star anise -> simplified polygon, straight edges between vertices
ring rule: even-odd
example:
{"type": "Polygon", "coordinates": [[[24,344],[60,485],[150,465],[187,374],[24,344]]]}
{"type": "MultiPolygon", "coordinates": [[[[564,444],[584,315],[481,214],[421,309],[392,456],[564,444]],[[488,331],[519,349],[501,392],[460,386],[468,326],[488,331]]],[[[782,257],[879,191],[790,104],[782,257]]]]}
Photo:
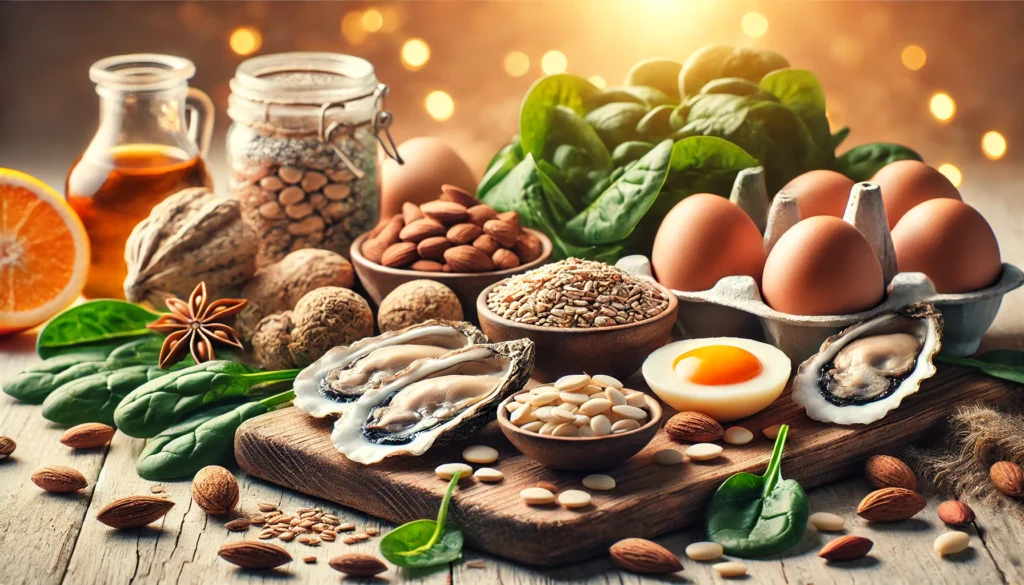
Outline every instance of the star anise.
{"type": "Polygon", "coordinates": [[[166,369],[185,358],[186,354],[190,352],[196,364],[215,359],[214,343],[222,344],[241,349],[242,345],[237,334],[233,328],[219,321],[238,313],[248,302],[244,299],[221,299],[211,302],[208,297],[205,282],[201,282],[191,294],[187,303],[177,298],[167,298],[166,303],[170,312],[161,316],[147,327],[154,331],[168,334],[160,350],[159,367],[166,369]]]}

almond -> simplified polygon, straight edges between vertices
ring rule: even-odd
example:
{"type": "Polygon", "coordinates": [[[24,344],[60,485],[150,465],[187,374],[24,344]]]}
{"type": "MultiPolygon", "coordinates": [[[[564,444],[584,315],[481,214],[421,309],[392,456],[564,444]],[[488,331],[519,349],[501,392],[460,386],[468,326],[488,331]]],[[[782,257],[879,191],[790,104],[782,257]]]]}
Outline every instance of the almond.
{"type": "Polygon", "coordinates": [[[915,473],[900,459],[886,455],[871,456],[866,462],[865,467],[867,478],[872,485],[879,489],[890,487],[898,487],[914,491],[918,488],[915,473]]]}
{"type": "Polygon", "coordinates": [[[174,502],[161,497],[138,495],[118,499],[112,502],[99,511],[96,516],[99,521],[115,529],[125,529],[145,526],[163,517],[174,506],[174,502]]]}
{"type": "Polygon", "coordinates": [[[482,234],[482,228],[472,223],[460,223],[449,228],[446,235],[447,239],[454,245],[464,245],[469,244],[482,234]]]}
{"type": "Polygon", "coordinates": [[[503,221],[505,221],[511,224],[515,227],[518,232],[521,226],[520,215],[515,211],[506,211],[497,214],[497,218],[503,221]]]}
{"type": "Polygon", "coordinates": [[[423,214],[427,217],[446,225],[452,225],[460,222],[467,217],[467,208],[463,205],[449,201],[437,200],[422,204],[420,208],[423,214]]]}
{"type": "Polygon", "coordinates": [[[388,245],[401,241],[400,235],[406,224],[401,215],[395,215],[387,222],[379,234],[375,237],[388,245]]]}
{"type": "Polygon", "coordinates": [[[494,219],[486,222],[483,227],[483,232],[493,237],[502,247],[511,248],[517,243],[519,232],[518,226],[510,222],[499,219],[494,219]]]}
{"type": "Polygon", "coordinates": [[[406,225],[424,217],[424,216],[418,205],[407,201],[402,203],[402,215],[404,222],[406,225]]]}
{"type": "Polygon", "coordinates": [[[68,493],[77,491],[86,487],[88,483],[84,475],[74,468],[58,465],[50,465],[38,469],[31,477],[32,482],[46,491],[56,493],[68,493]]]}
{"type": "Polygon", "coordinates": [[[666,423],[664,428],[667,434],[674,440],[680,442],[708,443],[720,440],[724,435],[724,429],[716,420],[702,413],[690,411],[678,413],[670,418],[666,423]]]}
{"type": "Polygon", "coordinates": [[[422,240],[417,246],[417,252],[420,257],[424,259],[435,260],[443,258],[444,251],[451,247],[452,243],[445,236],[436,236],[422,240]]]}
{"type": "Polygon", "coordinates": [[[384,251],[390,246],[383,238],[378,237],[364,241],[360,249],[360,251],[367,260],[379,264],[381,262],[384,251]]]}
{"type": "Polygon", "coordinates": [[[372,555],[356,553],[349,553],[340,555],[329,560],[328,564],[332,568],[349,576],[356,577],[371,577],[387,571],[388,569],[384,563],[376,557],[372,555]]]}
{"type": "Polygon", "coordinates": [[[60,439],[61,443],[73,449],[85,449],[99,447],[109,443],[116,430],[111,426],[99,423],[85,423],[69,428],[60,439]]]}
{"type": "Polygon", "coordinates": [[[481,204],[467,209],[467,221],[476,225],[483,226],[486,221],[497,218],[498,214],[494,209],[484,204],[481,204]]]}
{"type": "Polygon", "coordinates": [[[665,548],[651,541],[638,538],[627,538],[612,545],[609,552],[613,562],[619,567],[630,572],[644,574],[665,574],[677,572],[683,568],[678,558],[665,548]]]}
{"type": "Polygon", "coordinates": [[[249,569],[271,569],[292,561],[292,557],[285,549],[277,545],[265,542],[252,540],[241,540],[227,543],[220,547],[217,554],[225,560],[242,568],[249,569]]]}
{"type": "Polygon", "coordinates": [[[942,503],[938,506],[937,513],[940,520],[947,524],[955,526],[961,526],[973,523],[975,519],[975,515],[973,511],[969,506],[962,502],[954,500],[949,500],[942,503]]]}
{"type": "Polygon", "coordinates": [[[17,446],[16,442],[11,438],[4,436],[0,436],[0,460],[8,458],[15,450],[17,446]]]}
{"type": "Polygon", "coordinates": [[[517,255],[509,249],[502,248],[495,251],[491,258],[497,270],[505,270],[515,268],[520,265],[520,261],[517,255]]]}
{"type": "Polygon", "coordinates": [[[530,232],[522,230],[513,249],[523,264],[528,263],[533,261],[540,257],[542,250],[541,241],[537,236],[530,232]]]}
{"type": "Polygon", "coordinates": [[[485,255],[491,256],[500,246],[498,242],[491,236],[487,234],[483,234],[474,241],[472,246],[482,251],[485,255]]]}
{"type": "Polygon", "coordinates": [[[1024,469],[1018,464],[1008,461],[1001,461],[994,464],[990,469],[990,478],[998,489],[1005,494],[1012,497],[1021,497],[1024,493],[1024,469]]]}
{"type": "Polygon", "coordinates": [[[413,263],[410,267],[413,270],[423,272],[443,272],[444,266],[442,263],[432,260],[425,260],[421,259],[413,263]]]}
{"type": "Polygon", "coordinates": [[[249,519],[245,518],[237,518],[230,521],[225,524],[225,528],[230,531],[240,532],[248,530],[252,523],[249,519]]]}
{"type": "Polygon", "coordinates": [[[450,266],[452,272],[459,273],[469,273],[484,272],[493,270],[494,266],[490,257],[475,247],[463,245],[450,248],[444,252],[444,257],[447,265],[450,266]]]}
{"type": "Polygon", "coordinates": [[[445,184],[441,186],[442,193],[439,199],[456,203],[462,205],[468,209],[480,205],[480,201],[471,193],[457,186],[448,184],[445,184]]]}
{"type": "Polygon", "coordinates": [[[413,262],[418,258],[417,251],[417,245],[412,242],[399,242],[388,247],[384,252],[381,259],[381,264],[388,267],[397,268],[405,266],[413,262]]]}
{"type": "Polygon", "coordinates": [[[418,243],[426,238],[445,235],[447,230],[444,225],[432,219],[426,217],[407,224],[401,229],[399,237],[401,241],[418,243]]]}
{"type": "Polygon", "coordinates": [[[387,220],[381,219],[368,233],[367,240],[373,239],[377,237],[381,233],[385,227],[389,223],[387,220]]]}
{"type": "Polygon", "coordinates": [[[234,509],[239,500],[239,489],[237,481],[231,472],[220,466],[211,465],[203,468],[194,476],[192,487],[192,495],[193,501],[209,514],[217,516],[226,514],[234,509]]]}
{"type": "Polygon", "coordinates": [[[834,539],[828,543],[819,551],[818,556],[828,561],[846,561],[855,560],[864,557],[873,548],[873,542],[869,539],[863,537],[851,535],[847,535],[834,539]]]}
{"type": "Polygon", "coordinates": [[[925,500],[916,491],[898,487],[889,487],[874,491],[867,495],[860,503],[857,510],[857,514],[868,521],[881,522],[892,522],[906,520],[914,516],[926,506],[925,500]]]}

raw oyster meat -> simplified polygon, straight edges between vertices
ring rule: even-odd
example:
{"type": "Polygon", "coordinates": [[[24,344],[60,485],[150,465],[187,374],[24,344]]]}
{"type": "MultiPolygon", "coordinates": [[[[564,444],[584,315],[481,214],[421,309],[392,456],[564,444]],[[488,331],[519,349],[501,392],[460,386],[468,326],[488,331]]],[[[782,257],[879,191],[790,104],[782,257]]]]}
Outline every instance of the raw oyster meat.
{"type": "Polygon", "coordinates": [[[496,418],[497,405],[501,399],[522,389],[528,381],[534,365],[535,349],[532,340],[522,339],[493,344],[474,345],[453,351],[439,357],[418,360],[402,371],[385,381],[378,389],[365,393],[348,407],[335,424],[332,439],[336,447],[352,461],[369,465],[395,455],[421,455],[433,445],[468,437],[496,418]]]}
{"type": "Polygon", "coordinates": [[[470,323],[431,320],[407,328],[360,340],[350,345],[331,349],[324,356],[300,372],[294,383],[295,405],[301,410],[315,417],[342,414],[346,407],[365,393],[379,387],[382,382],[419,359],[438,357],[452,350],[487,342],[487,337],[470,323]]]}
{"type": "Polygon", "coordinates": [[[840,424],[867,424],[881,419],[890,411],[898,407],[904,398],[916,392],[923,381],[936,373],[933,358],[941,349],[942,319],[931,304],[921,303],[896,311],[883,313],[847,328],[826,340],[818,353],[801,364],[792,383],[792,399],[806,410],[808,416],[815,420],[840,424]]]}

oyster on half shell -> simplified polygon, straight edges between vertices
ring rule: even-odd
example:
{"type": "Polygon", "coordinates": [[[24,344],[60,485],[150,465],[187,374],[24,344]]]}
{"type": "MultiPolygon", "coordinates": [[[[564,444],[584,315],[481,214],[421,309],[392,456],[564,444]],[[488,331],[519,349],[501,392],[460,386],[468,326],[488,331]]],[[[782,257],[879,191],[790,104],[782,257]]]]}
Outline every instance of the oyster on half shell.
{"type": "Polygon", "coordinates": [[[378,389],[364,394],[349,406],[335,423],[332,438],[335,445],[349,460],[364,464],[371,464],[396,455],[421,455],[432,446],[467,437],[476,432],[496,417],[497,404],[503,398],[522,389],[528,381],[534,365],[535,349],[532,340],[522,339],[493,344],[475,345],[452,351],[442,356],[418,360],[402,371],[385,381],[378,389]]]}
{"type": "Polygon", "coordinates": [[[360,340],[348,346],[334,348],[301,372],[294,382],[295,404],[299,409],[315,417],[342,414],[346,407],[367,392],[376,389],[383,381],[402,370],[418,359],[438,357],[455,349],[488,342],[487,338],[479,329],[468,323],[431,320],[407,328],[360,340]]]}
{"type": "Polygon", "coordinates": [[[936,374],[933,358],[941,349],[942,319],[931,304],[921,303],[881,314],[851,326],[826,340],[818,353],[801,364],[792,383],[792,398],[815,420],[840,424],[867,424],[881,419],[890,411],[898,407],[903,399],[918,391],[922,381],[936,374]]]}

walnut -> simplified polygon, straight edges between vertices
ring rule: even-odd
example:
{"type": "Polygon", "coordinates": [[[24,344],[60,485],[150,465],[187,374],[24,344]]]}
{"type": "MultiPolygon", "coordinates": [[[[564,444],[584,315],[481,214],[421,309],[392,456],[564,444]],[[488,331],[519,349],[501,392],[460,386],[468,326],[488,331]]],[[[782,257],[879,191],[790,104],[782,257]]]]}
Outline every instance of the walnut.
{"type": "Polygon", "coordinates": [[[414,280],[401,285],[388,294],[380,304],[378,315],[378,324],[382,332],[401,329],[431,319],[462,321],[464,317],[461,305],[455,293],[449,288],[435,281],[427,280],[414,280]]]}
{"type": "Polygon", "coordinates": [[[291,310],[286,312],[272,314],[261,320],[256,328],[256,333],[252,339],[254,350],[254,356],[258,363],[269,370],[291,369],[293,365],[291,354],[288,347],[293,326],[291,310]]]}
{"type": "Polygon", "coordinates": [[[200,282],[205,282],[211,299],[238,296],[239,288],[254,275],[257,244],[254,232],[241,220],[238,200],[217,196],[205,186],[183,190],[169,197],[154,207],[148,218],[136,225],[126,242],[125,255],[128,271],[124,286],[126,298],[133,302],[146,302],[155,307],[162,307],[168,297],[186,298],[200,282]]]}

